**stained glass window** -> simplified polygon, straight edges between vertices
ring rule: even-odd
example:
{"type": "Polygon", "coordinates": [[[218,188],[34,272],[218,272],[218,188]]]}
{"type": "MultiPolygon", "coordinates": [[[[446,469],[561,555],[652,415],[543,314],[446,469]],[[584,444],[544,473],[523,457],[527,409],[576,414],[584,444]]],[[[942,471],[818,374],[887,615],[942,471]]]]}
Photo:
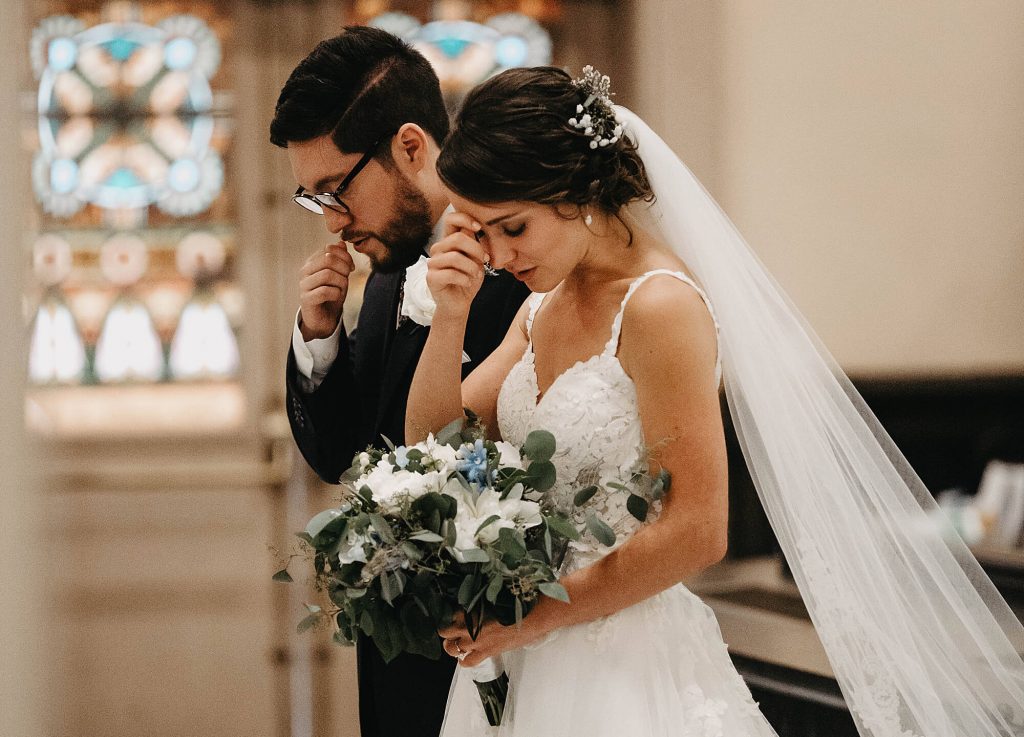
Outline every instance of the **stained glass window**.
{"type": "Polygon", "coordinates": [[[36,78],[36,145],[30,184],[38,205],[38,235],[32,248],[33,284],[25,304],[31,332],[29,374],[35,385],[141,384],[233,380],[239,371],[238,333],[243,309],[241,292],[235,280],[236,242],[224,163],[230,151],[230,93],[223,80],[224,37],[231,24],[214,5],[188,3],[188,13],[176,12],[172,4],[147,5],[114,1],[98,9],[46,16],[35,26],[29,51],[36,78]]]}
{"type": "MultiPolygon", "coordinates": [[[[552,39],[539,20],[527,13],[511,9],[505,12],[490,12],[484,17],[475,17],[473,3],[440,0],[429,4],[430,21],[424,22],[404,10],[387,10],[367,19],[369,24],[386,30],[407,40],[430,60],[441,82],[442,91],[450,107],[455,107],[472,87],[499,72],[513,67],[547,65],[552,61],[552,39]]],[[[528,3],[536,11],[545,9],[545,2],[528,3]]],[[[372,9],[380,11],[385,3],[367,3],[372,9]]]]}

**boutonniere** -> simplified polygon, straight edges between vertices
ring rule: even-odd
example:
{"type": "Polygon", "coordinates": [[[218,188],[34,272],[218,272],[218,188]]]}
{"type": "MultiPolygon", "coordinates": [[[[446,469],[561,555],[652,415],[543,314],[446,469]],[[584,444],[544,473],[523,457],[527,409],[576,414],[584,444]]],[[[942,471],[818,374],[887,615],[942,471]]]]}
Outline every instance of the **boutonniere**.
{"type": "Polygon", "coordinates": [[[400,311],[400,315],[407,317],[417,324],[430,327],[436,310],[436,304],[430,292],[427,282],[428,258],[422,255],[415,264],[407,268],[404,287],[404,296],[400,311]]]}

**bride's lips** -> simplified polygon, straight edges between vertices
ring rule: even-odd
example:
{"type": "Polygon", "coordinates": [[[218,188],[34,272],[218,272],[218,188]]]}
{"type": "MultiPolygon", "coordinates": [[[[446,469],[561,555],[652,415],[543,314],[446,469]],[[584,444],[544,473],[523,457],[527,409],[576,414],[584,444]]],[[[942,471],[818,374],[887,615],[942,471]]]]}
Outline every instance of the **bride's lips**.
{"type": "Polygon", "coordinates": [[[513,272],[513,276],[517,279],[521,281],[537,267],[531,267],[529,268],[513,272]]]}

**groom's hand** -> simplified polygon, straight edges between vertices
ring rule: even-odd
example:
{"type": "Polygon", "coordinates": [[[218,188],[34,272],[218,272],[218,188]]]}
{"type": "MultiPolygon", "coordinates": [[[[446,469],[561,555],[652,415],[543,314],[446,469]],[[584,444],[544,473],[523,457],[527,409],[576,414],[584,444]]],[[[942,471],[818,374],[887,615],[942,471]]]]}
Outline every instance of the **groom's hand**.
{"type": "Polygon", "coordinates": [[[355,268],[355,264],[344,243],[340,242],[329,245],[310,256],[300,270],[300,330],[305,341],[329,337],[337,328],[347,294],[349,276],[355,268]]]}
{"type": "Polygon", "coordinates": [[[444,237],[431,247],[428,265],[427,284],[440,312],[455,316],[468,315],[470,306],[483,283],[484,273],[484,264],[487,260],[487,252],[474,236],[482,227],[465,213],[453,212],[444,218],[444,237]]]}

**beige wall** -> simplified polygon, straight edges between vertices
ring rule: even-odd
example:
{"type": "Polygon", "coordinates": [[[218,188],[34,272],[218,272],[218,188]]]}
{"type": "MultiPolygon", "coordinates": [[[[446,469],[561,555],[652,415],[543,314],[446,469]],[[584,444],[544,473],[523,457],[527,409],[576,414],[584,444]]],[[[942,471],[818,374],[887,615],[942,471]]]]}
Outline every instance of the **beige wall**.
{"type": "Polygon", "coordinates": [[[1024,5],[1015,0],[977,2],[934,0],[876,4],[747,0],[677,2],[642,0],[635,3],[638,64],[634,74],[638,106],[697,171],[845,368],[852,373],[1019,371],[1024,367],[1024,103],[1024,5]]]}
{"type": "MultiPolygon", "coordinates": [[[[0,612],[0,653],[4,653],[0,670],[0,734],[30,737],[47,732],[41,716],[45,697],[43,675],[46,655],[39,645],[49,626],[43,616],[40,554],[40,498],[31,483],[22,428],[24,334],[20,322],[9,317],[20,313],[21,278],[24,270],[22,225],[27,203],[22,177],[10,176],[10,172],[27,170],[27,161],[18,147],[16,137],[8,137],[0,179],[0,314],[6,318],[0,320],[0,384],[5,388],[0,394],[0,488],[0,591],[4,592],[0,612]]],[[[9,104],[24,86],[22,3],[6,2],[0,4],[0,28],[8,29],[0,55],[0,101],[0,130],[15,131],[19,128],[17,105],[9,104]]]]}

